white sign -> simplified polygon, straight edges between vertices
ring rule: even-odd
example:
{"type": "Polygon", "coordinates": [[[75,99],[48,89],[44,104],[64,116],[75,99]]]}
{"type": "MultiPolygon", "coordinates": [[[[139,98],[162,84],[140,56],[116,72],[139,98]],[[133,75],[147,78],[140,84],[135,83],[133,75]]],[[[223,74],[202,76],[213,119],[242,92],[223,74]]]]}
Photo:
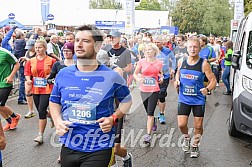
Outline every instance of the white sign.
{"type": "Polygon", "coordinates": [[[234,15],[234,20],[241,20],[244,16],[244,0],[235,0],[234,15]]]}
{"type": "Polygon", "coordinates": [[[125,23],[125,34],[129,35],[133,35],[134,34],[135,18],[135,0],[126,0],[125,11],[126,16],[125,23]]]}

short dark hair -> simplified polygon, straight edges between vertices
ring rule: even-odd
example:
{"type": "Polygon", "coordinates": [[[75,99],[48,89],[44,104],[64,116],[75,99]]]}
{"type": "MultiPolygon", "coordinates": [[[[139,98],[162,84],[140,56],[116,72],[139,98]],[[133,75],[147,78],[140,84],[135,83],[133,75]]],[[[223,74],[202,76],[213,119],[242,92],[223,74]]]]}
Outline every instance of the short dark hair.
{"type": "Polygon", "coordinates": [[[2,42],[2,37],[0,35],[0,47],[2,42]]]}
{"type": "Polygon", "coordinates": [[[73,36],[75,39],[75,34],[71,32],[68,32],[64,35],[67,36],[73,36]]]}
{"type": "Polygon", "coordinates": [[[203,36],[202,36],[198,39],[201,39],[206,45],[207,43],[207,37],[203,36]]]}
{"type": "Polygon", "coordinates": [[[19,31],[16,35],[16,39],[21,39],[22,36],[24,36],[24,33],[20,32],[19,31]]]}
{"type": "Polygon", "coordinates": [[[185,39],[184,35],[180,34],[178,36],[177,34],[177,39],[178,37],[182,39],[183,42],[185,39]]]}
{"type": "Polygon", "coordinates": [[[88,24],[90,25],[84,25],[77,28],[75,29],[78,31],[83,31],[87,30],[91,32],[92,34],[92,36],[95,42],[102,42],[103,40],[103,34],[101,32],[96,26],[92,25],[88,24]]]}

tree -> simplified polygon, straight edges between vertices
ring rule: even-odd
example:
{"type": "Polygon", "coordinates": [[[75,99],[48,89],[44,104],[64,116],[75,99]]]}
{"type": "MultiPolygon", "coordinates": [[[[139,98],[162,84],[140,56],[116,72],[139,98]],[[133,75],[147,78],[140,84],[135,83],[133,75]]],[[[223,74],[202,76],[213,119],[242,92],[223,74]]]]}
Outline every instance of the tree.
{"type": "Polygon", "coordinates": [[[250,0],[244,0],[244,11],[246,17],[252,10],[252,1],[250,0]]]}
{"type": "Polygon", "coordinates": [[[90,0],[89,3],[89,8],[92,9],[122,9],[122,3],[118,2],[115,1],[117,0],[90,0]]]}
{"type": "Polygon", "coordinates": [[[134,8],[137,10],[156,10],[160,11],[161,9],[161,7],[158,1],[159,0],[141,0],[140,4],[134,8]]]}
{"type": "Polygon", "coordinates": [[[228,35],[230,31],[230,21],[232,18],[232,10],[230,9],[230,5],[228,0],[181,0],[179,1],[178,1],[174,10],[171,14],[173,21],[174,25],[177,25],[182,33],[190,32],[194,32],[206,34],[207,35],[211,33],[211,34],[218,35],[228,35]]]}
{"type": "Polygon", "coordinates": [[[175,7],[177,0],[163,0],[160,2],[161,10],[173,11],[174,7],[175,7]]]}

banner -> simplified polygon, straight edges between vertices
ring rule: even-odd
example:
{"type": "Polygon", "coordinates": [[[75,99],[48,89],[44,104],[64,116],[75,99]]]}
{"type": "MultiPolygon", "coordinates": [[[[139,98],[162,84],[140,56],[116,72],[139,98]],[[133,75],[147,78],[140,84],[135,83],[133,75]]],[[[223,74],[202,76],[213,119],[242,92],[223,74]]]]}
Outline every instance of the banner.
{"type": "Polygon", "coordinates": [[[125,21],[95,21],[95,26],[99,29],[124,29],[125,25],[125,21]]]}
{"type": "Polygon", "coordinates": [[[125,3],[126,1],[125,10],[126,17],[125,22],[125,34],[130,35],[134,35],[135,21],[135,1],[133,0],[126,0],[125,3]]]}
{"type": "Polygon", "coordinates": [[[235,0],[234,15],[234,20],[241,20],[244,16],[244,0],[235,0]]]}
{"type": "Polygon", "coordinates": [[[50,1],[51,0],[41,0],[41,9],[42,21],[48,21],[48,18],[47,17],[49,13],[50,1]]]}

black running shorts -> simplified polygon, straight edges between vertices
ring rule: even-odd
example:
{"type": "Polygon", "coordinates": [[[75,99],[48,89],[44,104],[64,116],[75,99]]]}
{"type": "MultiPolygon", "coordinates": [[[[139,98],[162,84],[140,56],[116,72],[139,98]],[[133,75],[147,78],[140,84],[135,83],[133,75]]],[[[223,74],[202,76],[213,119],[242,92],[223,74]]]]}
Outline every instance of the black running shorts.
{"type": "Polygon", "coordinates": [[[178,115],[184,115],[189,116],[191,112],[191,110],[192,110],[194,117],[204,117],[205,107],[205,105],[188,105],[181,102],[179,102],[178,105],[178,115]]]}
{"type": "Polygon", "coordinates": [[[0,88],[0,106],[5,106],[7,100],[9,96],[12,89],[12,86],[4,88],[0,88]]]}
{"type": "Polygon", "coordinates": [[[158,96],[159,99],[164,98],[167,96],[167,89],[169,84],[169,80],[171,79],[168,78],[166,79],[164,79],[162,84],[159,85],[160,89],[158,96]]]}
{"type": "Polygon", "coordinates": [[[124,117],[123,116],[120,120],[119,118],[117,125],[115,125],[115,138],[114,143],[121,143],[121,135],[123,127],[123,121],[124,117]]]}
{"type": "Polygon", "coordinates": [[[61,167],[107,167],[111,164],[114,154],[113,148],[104,150],[93,152],[82,152],[73,150],[68,148],[63,145],[61,151],[61,167]]]}

